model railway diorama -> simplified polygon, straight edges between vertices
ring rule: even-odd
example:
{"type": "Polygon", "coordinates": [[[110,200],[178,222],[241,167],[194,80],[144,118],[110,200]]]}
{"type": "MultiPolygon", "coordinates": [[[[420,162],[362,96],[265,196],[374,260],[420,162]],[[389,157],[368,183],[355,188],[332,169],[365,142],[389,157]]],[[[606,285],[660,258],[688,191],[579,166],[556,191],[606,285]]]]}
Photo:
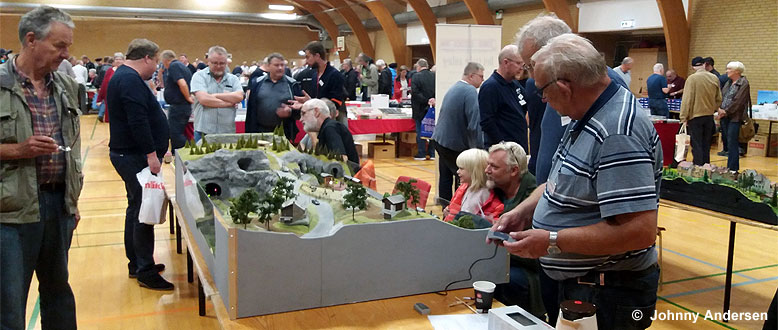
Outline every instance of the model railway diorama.
{"type": "Polygon", "coordinates": [[[710,164],[696,166],[689,162],[680,162],[677,169],[665,168],[663,172],[663,180],[661,184],[660,197],[669,200],[773,225],[778,225],[778,183],[772,182],[764,175],[749,169],[738,173],[710,164]]]}
{"type": "Polygon", "coordinates": [[[439,291],[452,282],[468,279],[470,264],[483,257],[472,269],[472,280],[454,283],[450,289],[469,287],[474,280],[486,280],[501,284],[508,281],[508,254],[500,248],[494,258],[495,246],[485,244],[486,229],[466,229],[441,221],[418,207],[418,191],[410,185],[401,185],[396,195],[382,194],[365,187],[352,177],[356,166],[344,162],[342,157],[324,150],[295,150],[279,131],[272,134],[210,134],[197,145],[189,143],[175,154],[176,200],[180,207],[179,221],[186,221],[201,252],[230,317],[236,318],[439,291]]]}

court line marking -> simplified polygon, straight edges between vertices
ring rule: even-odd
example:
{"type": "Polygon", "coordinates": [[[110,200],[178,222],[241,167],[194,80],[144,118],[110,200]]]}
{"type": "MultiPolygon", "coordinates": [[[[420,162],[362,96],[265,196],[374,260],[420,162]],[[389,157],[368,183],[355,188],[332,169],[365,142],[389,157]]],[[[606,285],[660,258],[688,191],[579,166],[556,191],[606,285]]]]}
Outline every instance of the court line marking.
{"type": "MultiPolygon", "coordinates": [[[[726,287],[723,285],[716,286],[707,288],[688,291],[674,294],[666,295],[663,297],[669,298],[673,298],[695,294],[702,293],[724,289],[726,287]]],[[[778,276],[774,277],[761,279],[757,279],[749,281],[734,283],[730,286],[734,287],[771,281],[778,280],[778,276]]]]}
{"type": "MultiPolygon", "coordinates": [[[[726,270],[725,268],[693,257],[683,254],[679,252],[668,249],[663,247],[663,251],[666,251],[697,262],[722,270],[726,270]]],[[[739,274],[733,274],[751,280],[756,280],[755,278],[742,274],[737,273],[739,274]]]]}
{"type": "MultiPolygon", "coordinates": [[[[722,273],[717,273],[705,275],[698,276],[687,278],[676,280],[662,282],[662,284],[671,284],[688,281],[699,279],[719,276],[726,275],[726,272],[720,272],[722,273]]],[[[778,267],[778,264],[774,264],[772,265],[768,265],[737,270],[733,271],[733,274],[737,273],[763,269],[769,268],[778,267]]]]}
{"type": "MultiPolygon", "coordinates": [[[[120,242],[118,243],[110,243],[102,244],[88,245],[71,247],[71,249],[82,248],[102,247],[111,246],[124,245],[124,242],[120,242]]],[[[174,241],[177,239],[175,238],[167,238],[165,239],[156,239],[155,242],[170,241],[174,241]]]]}
{"type": "Polygon", "coordinates": [[[28,322],[27,330],[33,330],[35,327],[39,313],[40,309],[40,297],[38,294],[34,308],[30,317],[29,324],[28,322]]]}
{"type": "MultiPolygon", "coordinates": [[[[671,301],[665,297],[661,296],[657,296],[657,299],[664,301],[670,304],[687,312],[697,314],[698,316],[705,316],[689,308],[683,306],[677,303],[671,301]]],[[[706,319],[703,317],[703,319],[711,322],[721,326],[728,329],[735,330],[737,329],[735,328],[727,325],[721,322],[714,319],[706,319]]],[[[654,324],[653,322],[652,325],[654,324]]]]}

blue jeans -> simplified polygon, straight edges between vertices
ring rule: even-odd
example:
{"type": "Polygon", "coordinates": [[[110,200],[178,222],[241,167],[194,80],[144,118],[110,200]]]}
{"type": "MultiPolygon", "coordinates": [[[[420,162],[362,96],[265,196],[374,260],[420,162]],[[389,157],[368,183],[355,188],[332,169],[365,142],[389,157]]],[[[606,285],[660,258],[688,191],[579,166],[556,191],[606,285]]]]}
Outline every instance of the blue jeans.
{"type": "Polygon", "coordinates": [[[104,101],[100,106],[99,108],[98,117],[103,117],[105,112],[106,106],[106,102],[104,101]]]}
{"type": "Polygon", "coordinates": [[[722,131],[722,141],[725,149],[728,153],[727,166],[728,170],[739,171],[739,134],[741,123],[739,122],[732,122],[728,117],[724,117],[720,120],[722,131]]]}
{"type": "Polygon", "coordinates": [[[183,148],[186,143],[186,137],[184,133],[187,124],[191,115],[192,109],[191,105],[187,103],[188,104],[171,104],[168,113],[168,118],[171,143],[171,148],[175,153],[175,149],[183,148]]]}
{"type": "Polygon", "coordinates": [[[153,258],[154,246],[154,226],[140,223],[138,219],[142,198],[142,188],[135,175],[147,166],[146,156],[141,154],[123,154],[111,151],[110,158],[114,167],[124,182],[127,194],[128,206],[126,210],[124,237],[125,253],[129,261],[128,268],[131,273],[137,273],[139,279],[155,274],[153,267],[155,263],[153,258]]]}
{"type": "Polygon", "coordinates": [[[431,158],[434,157],[434,153],[435,149],[432,143],[434,142],[429,141],[430,145],[427,147],[427,140],[421,138],[422,120],[418,120],[414,119],[415,121],[416,140],[418,151],[416,157],[419,158],[425,157],[425,154],[430,156],[431,158]],[[426,153],[424,152],[426,147],[426,153]]]}
{"type": "Polygon", "coordinates": [[[655,115],[660,116],[669,117],[669,109],[667,105],[666,99],[649,99],[649,102],[648,102],[651,115],[655,115]]]}
{"type": "Polygon", "coordinates": [[[579,284],[576,278],[560,281],[560,301],[571,300],[579,300],[593,303],[597,308],[596,318],[599,329],[617,329],[621,330],[640,329],[647,329],[651,324],[651,318],[655,312],[659,274],[659,269],[658,265],[652,265],[648,270],[639,272],[643,276],[621,276],[619,282],[613,285],[608,285],[610,271],[605,273],[606,286],[579,284]],[[633,318],[635,309],[639,311],[643,317],[633,318]]]}
{"type": "Polygon", "coordinates": [[[40,222],[21,224],[0,224],[0,288],[2,295],[0,306],[0,324],[2,329],[25,329],[25,310],[32,277],[34,270],[39,282],[41,324],[43,329],[76,329],[75,299],[68,281],[68,254],[75,225],[74,216],[65,212],[64,191],[60,192],[39,192],[38,196],[40,217],[40,222]]]}

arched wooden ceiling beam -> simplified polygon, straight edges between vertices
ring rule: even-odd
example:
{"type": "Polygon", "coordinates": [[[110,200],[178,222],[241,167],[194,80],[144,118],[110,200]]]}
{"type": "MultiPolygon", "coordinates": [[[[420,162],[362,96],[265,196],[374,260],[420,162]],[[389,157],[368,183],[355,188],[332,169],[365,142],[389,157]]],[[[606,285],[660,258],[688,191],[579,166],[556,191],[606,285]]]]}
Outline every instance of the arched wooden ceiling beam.
{"type": "Polygon", "coordinates": [[[345,0],[352,5],[356,5],[367,11],[370,9],[364,4],[355,0],[345,0]]]}
{"type": "Polygon", "coordinates": [[[465,3],[476,23],[480,25],[493,25],[494,21],[487,3],[485,0],[464,0],[465,3]]]}
{"type": "MultiPolygon", "coordinates": [[[[287,1],[294,5],[298,6],[302,8],[306,11],[312,14],[317,21],[323,26],[325,30],[329,35],[331,40],[336,44],[336,39],[339,35],[339,31],[337,26],[329,15],[324,12],[318,3],[309,2],[301,1],[297,2],[293,1],[287,1]]],[[[347,57],[348,54],[344,52],[339,53],[341,61],[342,60],[347,57]]],[[[332,52],[337,51],[336,47],[333,47],[332,52]]]]}
{"type": "Polygon", "coordinates": [[[327,0],[341,15],[346,21],[358,39],[363,53],[364,53],[371,57],[375,57],[375,49],[369,37],[366,29],[359,18],[350,6],[343,0],[327,0]]]}
{"type": "Polygon", "coordinates": [[[544,5],[547,11],[555,13],[558,18],[562,20],[571,28],[574,33],[577,33],[577,26],[574,22],[567,2],[566,0],[543,0],[544,5]]]}
{"type": "Polygon", "coordinates": [[[437,19],[426,0],[407,0],[421,21],[430,42],[430,46],[432,51],[433,59],[435,58],[436,54],[435,47],[436,49],[436,29],[437,19]]]}
{"type": "Polygon", "coordinates": [[[396,62],[402,63],[406,61],[405,54],[406,45],[398,27],[392,15],[382,2],[378,1],[370,1],[365,4],[371,12],[376,17],[386,34],[392,47],[393,52],[396,62]]]}
{"type": "Polygon", "coordinates": [[[685,15],[684,7],[681,0],[657,0],[658,6],[662,20],[667,50],[669,68],[675,69],[679,76],[685,77],[688,73],[689,63],[690,31],[685,15]]]}

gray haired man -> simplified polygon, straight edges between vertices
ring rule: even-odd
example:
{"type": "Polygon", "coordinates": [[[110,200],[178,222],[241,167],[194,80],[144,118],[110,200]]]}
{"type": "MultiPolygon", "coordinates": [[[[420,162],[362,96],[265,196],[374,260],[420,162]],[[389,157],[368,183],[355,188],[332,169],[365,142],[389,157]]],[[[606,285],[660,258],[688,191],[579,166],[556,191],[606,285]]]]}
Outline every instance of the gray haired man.
{"type": "Polygon", "coordinates": [[[657,133],[645,113],[637,109],[635,96],[609,78],[604,60],[588,40],[573,34],[565,34],[552,39],[532,56],[535,84],[546,100],[561,115],[570,117],[571,121],[564,133],[552,165],[548,181],[540,186],[517,207],[502,216],[492,229],[509,233],[517,241],[503,243],[510,253],[526,258],[539,258],[543,271],[559,284],[559,296],[564,300],[583,300],[596,304],[598,327],[602,329],[646,329],[651,323],[650,315],[655,307],[659,272],[654,244],[656,234],[658,198],[662,167],[662,153],[657,133]],[[521,231],[531,221],[533,229],[521,231]],[[636,309],[643,317],[634,317],[636,309]]]}
{"type": "Polygon", "coordinates": [[[75,299],[68,281],[68,254],[73,232],[80,218],[77,204],[82,185],[79,132],[78,85],[74,79],[56,71],[61,62],[68,58],[68,48],[72,45],[74,24],[70,16],[60,10],[47,6],[41,6],[22,16],[19,25],[19,37],[22,47],[18,56],[13,56],[0,66],[0,110],[4,117],[0,133],[0,155],[2,171],[2,186],[0,197],[0,329],[25,329],[25,310],[33,272],[38,275],[40,298],[41,324],[43,329],[76,329],[75,299]]]}
{"type": "Polygon", "coordinates": [[[216,133],[235,133],[235,120],[237,104],[243,100],[244,94],[239,78],[227,71],[227,50],[220,46],[212,46],[208,52],[208,68],[201,70],[194,74],[191,80],[191,93],[195,95],[194,112],[195,119],[194,126],[196,141],[199,136],[216,133]]]}

